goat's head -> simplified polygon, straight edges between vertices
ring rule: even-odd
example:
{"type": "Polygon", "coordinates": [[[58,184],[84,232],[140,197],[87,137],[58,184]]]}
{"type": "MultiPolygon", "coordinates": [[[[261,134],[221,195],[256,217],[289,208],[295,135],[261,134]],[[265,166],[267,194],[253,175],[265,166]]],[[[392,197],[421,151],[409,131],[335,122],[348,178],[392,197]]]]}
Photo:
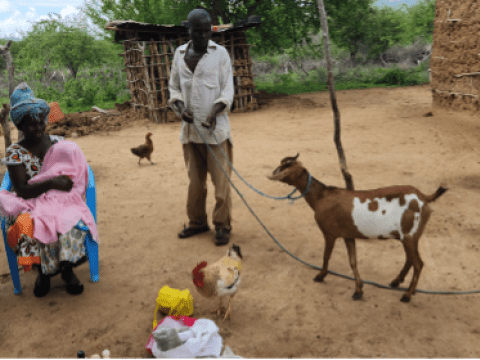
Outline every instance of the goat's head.
{"type": "Polygon", "coordinates": [[[288,184],[293,186],[293,181],[303,173],[298,170],[304,170],[304,169],[301,163],[297,159],[299,156],[298,152],[295,157],[287,157],[282,160],[280,165],[274,170],[271,176],[267,176],[268,179],[273,180],[277,180],[288,184]]]}

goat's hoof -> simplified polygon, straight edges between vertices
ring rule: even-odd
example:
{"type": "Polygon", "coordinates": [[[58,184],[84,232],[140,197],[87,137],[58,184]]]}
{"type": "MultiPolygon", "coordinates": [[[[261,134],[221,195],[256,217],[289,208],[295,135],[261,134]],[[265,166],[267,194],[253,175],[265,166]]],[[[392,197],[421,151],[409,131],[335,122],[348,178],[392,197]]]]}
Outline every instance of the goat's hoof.
{"type": "Polygon", "coordinates": [[[410,298],[405,295],[403,295],[400,301],[403,302],[407,303],[408,302],[410,301],[410,298]]]}
{"type": "Polygon", "coordinates": [[[324,276],[321,277],[317,276],[314,278],[315,283],[316,282],[323,282],[324,280],[324,276]]]}
{"type": "Polygon", "coordinates": [[[390,287],[393,288],[398,288],[398,287],[400,283],[399,281],[393,281],[390,283],[390,287]]]}
{"type": "Polygon", "coordinates": [[[354,293],[352,297],[353,299],[354,300],[358,300],[362,299],[363,295],[363,292],[359,292],[361,293],[354,293]]]}

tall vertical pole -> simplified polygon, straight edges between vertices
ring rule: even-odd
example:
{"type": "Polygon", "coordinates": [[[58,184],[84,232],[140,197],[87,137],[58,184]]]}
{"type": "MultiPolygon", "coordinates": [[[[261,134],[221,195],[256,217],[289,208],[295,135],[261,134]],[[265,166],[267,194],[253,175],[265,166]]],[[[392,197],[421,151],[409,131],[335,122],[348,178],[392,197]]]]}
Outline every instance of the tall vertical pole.
{"type": "MultiPolygon", "coordinates": [[[[334,115],[334,139],[339,159],[342,174],[346,183],[346,188],[349,190],[354,190],[354,186],[352,177],[347,168],[346,159],[341,142],[340,135],[341,126],[340,125],[340,116],[337,104],[334,86],[332,67],[332,63],[328,33],[328,24],[323,0],[317,0],[321,23],[323,36],[324,40],[325,54],[327,60],[328,78],[328,83],[332,108],[334,115]]],[[[356,268],[356,253],[355,238],[344,238],[352,269],[354,271],[355,279],[355,292],[353,296],[355,300],[361,299],[363,292],[363,284],[356,268]]]]}
{"type": "MultiPolygon", "coordinates": [[[[8,79],[9,95],[9,99],[13,91],[15,86],[14,81],[14,69],[13,60],[10,53],[10,46],[13,40],[8,40],[5,46],[0,46],[0,54],[4,57],[6,66],[8,70],[8,79]]],[[[10,109],[9,104],[4,104],[0,112],[0,119],[1,125],[3,129],[5,141],[5,148],[7,148],[11,145],[12,141],[11,142],[10,127],[8,121],[8,117],[10,109]]],[[[23,136],[19,130],[19,139],[23,136]]]]}
{"type": "Polygon", "coordinates": [[[354,190],[354,186],[352,177],[347,168],[346,160],[340,137],[341,130],[340,121],[340,114],[338,109],[334,86],[332,67],[332,63],[328,33],[328,24],[323,0],[317,0],[321,23],[326,57],[327,61],[328,79],[328,84],[331,102],[334,115],[334,123],[335,127],[334,134],[334,140],[337,150],[342,174],[346,183],[347,190],[354,190]]]}

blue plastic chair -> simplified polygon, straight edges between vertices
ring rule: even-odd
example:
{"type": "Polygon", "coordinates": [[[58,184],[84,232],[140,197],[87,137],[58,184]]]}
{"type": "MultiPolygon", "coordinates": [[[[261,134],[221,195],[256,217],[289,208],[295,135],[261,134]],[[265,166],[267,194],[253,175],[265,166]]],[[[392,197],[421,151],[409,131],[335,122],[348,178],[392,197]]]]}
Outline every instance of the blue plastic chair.
{"type": "MultiPolygon", "coordinates": [[[[90,280],[95,283],[99,281],[99,268],[98,245],[93,239],[86,226],[77,225],[77,229],[88,231],[85,240],[86,253],[88,258],[90,269],[90,280]]],[[[14,293],[18,295],[22,293],[18,268],[17,258],[14,252],[8,244],[7,239],[6,219],[4,217],[0,217],[1,221],[1,225],[10,272],[14,286],[14,293]]],[[[96,192],[94,175],[90,167],[88,167],[89,173],[88,183],[86,193],[86,202],[97,224],[96,207],[96,192]]],[[[7,170],[1,185],[0,190],[11,190],[12,186],[8,171],[7,170]]]]}

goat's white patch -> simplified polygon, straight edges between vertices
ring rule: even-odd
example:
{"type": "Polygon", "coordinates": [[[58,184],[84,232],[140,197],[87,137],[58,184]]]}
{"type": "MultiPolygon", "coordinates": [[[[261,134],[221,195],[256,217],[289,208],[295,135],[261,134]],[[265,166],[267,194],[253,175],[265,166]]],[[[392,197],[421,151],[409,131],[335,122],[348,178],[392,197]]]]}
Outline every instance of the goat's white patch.
{"type": "Polygon", "coordinates": [[[384,198],[367,199],[364,203],[361,203],[359,198],[354,198],[354,207],[352,213],[353,221],[359,232],[368,238],[377,238],[379,237],[392,238],[391,232],[397,231],[400,235],[400,239],[403,240],[405,235],[402,230],[401,221],[404,213],[408,208],[411,201],[416,200],[419,206],[419,212],[415,213],[413,226],[408,235],[413,235],[418,229],[421,219],[420,215],[424,204],[416,194],[408,194],[403,196],[405,197],[405,203],[402,207],[398,198],[388,201],[384,198]],[[374,201],[378,203],[378,209],[374,211],[369,210],[369,204],[374,201]]]}

